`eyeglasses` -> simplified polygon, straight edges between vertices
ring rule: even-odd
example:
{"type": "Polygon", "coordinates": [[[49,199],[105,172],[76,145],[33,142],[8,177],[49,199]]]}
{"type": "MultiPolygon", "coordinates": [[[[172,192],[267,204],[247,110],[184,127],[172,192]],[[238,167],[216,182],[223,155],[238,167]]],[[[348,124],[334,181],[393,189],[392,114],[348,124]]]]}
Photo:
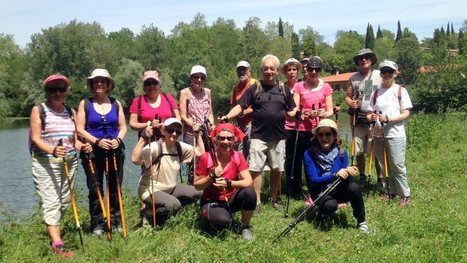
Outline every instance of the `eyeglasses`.
{"type": "Polygon", "coordinates": [[[95,85],[99,84],[106,85],[108,84],[108,80],[106,79],[93,79],[92,82],[93,85],[95,85]]]}
{"type": "Polygon", "coordinates": [[[324,137],[329,137],[333,134],[331,132],[328,132],[324,133],[317,133],[317,136],[321,138],[324,137]]]}
{"type": "Polygon", "coordinates": [[[158,85],[159,83],[160,82],[153,80],[155,81],[146,81],[142,84],[145,86],[158,85]]]}
{"type": "Polygon", "coordinates": [[[68,90],[67,89],[66,87],[57,87],[51,86],[46,88],[46,93],[52,94],[54,93],[61,92],[59,93],[64,93],[68,90]]]}
{"type": "Polygon", "coordinates": [[[395,73],[395,70],[393,69],[384,69],[384,68],[380,70],[381,74],[391,74],[391,75],[395,73]]]}
{"type": "Polygon", "coordinates": [[[363,59],[367,60],[370,60],[371,58],[372,57],[368,55],[364,55],[362,56],[361,56],[357,59],[360,60],[365,60],[363,59]]]}
{"type": "Polygon", "coordinates": [[[206,79],[206,76],[202,75],[192,75],[191,78],[195,80],[199,79],[204,80],[206,79]]]}
{"type": "Polygon", "coordinates": [[[217,140],[219,141],[223,141],[225,140],[230,141],[234,141],[235,139],[235,137],[233,136],[217,136],[217,140]]]}
{"type": "Polygon", "coordinates": [[[177,135],[181,135],[182,133],[182,131],[178,129],[166,128],[165,129],[169,134],[173,134],[175,131],[177,135]]]}
{"type": "Polygon", "coordinates": [[[318,73],[322,71],[322,69],[320,68],[311,68],[307,67],[307,71],[310,72],[316,71],[314,72],[318,73]]]}

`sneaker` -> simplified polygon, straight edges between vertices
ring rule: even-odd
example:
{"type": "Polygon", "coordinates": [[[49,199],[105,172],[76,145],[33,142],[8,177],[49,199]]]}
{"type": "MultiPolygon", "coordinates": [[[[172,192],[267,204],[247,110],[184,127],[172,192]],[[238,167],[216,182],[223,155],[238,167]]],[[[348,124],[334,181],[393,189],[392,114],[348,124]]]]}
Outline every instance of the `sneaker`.
{"type": "Polygon", "coordinates": [[[314,202],[313,201],[310,195],[308,195],[306,201],[306,205],[307,207],[312,206],[314,202]]]}
{"type": "Polygon", "coordinates": [[[99,237],[102,236],[103,232],[103,228],[100,226],[95,227],[92,231],[92,235],[93,234],[99,237]]]}
{"type": "Polygon", "coordinates": [[[378,178],[377,182],[376,187],[378,191],[384,193],[386,191],[385,182],[384,183],[383,178],[378,178]]]}
{"type": "Polygon", "coordinates": [[[122,233],[123,231],[123,229],[121,225],[119,224],[120,225],[116,225],[112,226],[112,230],[118,233],[122,233]]]}
{"type": "Polygon", "coordinates": [[[241,234],[243,239],[247,241],[251,241],[253,238],[252,232],[249,225],[246,225],[242,226],[242,229],[241,234]]]}
{"type": "Polygon", "coordinates": [[[402,197],[400,200],[399,205],[402,207],[404,207],[410,204],[411,202],[411,197],[409,196],[405,196],[407,197],[402,197]]]}
{"type": "Polygon", "coordinates": [[[365,220],[364,222],[358,223],[357,227],[358,227],[360,231],[364,233],[368,233],[369,232],[369,228],[367,223],[365,220]]]}
{"type": "Polygon", "coordinates": [[[273,208],[277,210],[281,209],[284,207],[276,200],[272,200],[271,203],[273,208]]]}
{"type": "Polygon", "coordinates": [[[53,246],[52,244],[52,249],[54,253],[55,254],[62,257],[66,259],[70,258],[74,256],[74,253],[71,251],[65,248],[63,242],[59,241],[60,242],[54,242],[53,246]]]}

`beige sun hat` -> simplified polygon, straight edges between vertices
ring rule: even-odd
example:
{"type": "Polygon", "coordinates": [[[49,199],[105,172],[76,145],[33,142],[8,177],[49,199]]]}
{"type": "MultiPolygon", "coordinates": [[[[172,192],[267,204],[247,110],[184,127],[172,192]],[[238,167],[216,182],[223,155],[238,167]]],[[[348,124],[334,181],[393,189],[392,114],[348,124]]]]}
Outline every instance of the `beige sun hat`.
{"type": "Polygon", "coordinates": [[[91,76],[90,75],[87,79],[87,87],[90,89],[92,89],[92,80],[97,77],[102,77],[107,78],[110,82],[110,91],[112,91],[115,87],[115,82],[113,78],[111,76],[109,72],[105,69],[97,68],[92,71],[91,76]]]}
{"type": "Polygon", "coordinates": [[[322,127],[329,127],[335,131],[337,135],[338,131],[337,125],[333,120],[329,119],[322,119],[315,128],[312,129],[312,134],[314,134],[315,135],[318,129],[322,127]]]}

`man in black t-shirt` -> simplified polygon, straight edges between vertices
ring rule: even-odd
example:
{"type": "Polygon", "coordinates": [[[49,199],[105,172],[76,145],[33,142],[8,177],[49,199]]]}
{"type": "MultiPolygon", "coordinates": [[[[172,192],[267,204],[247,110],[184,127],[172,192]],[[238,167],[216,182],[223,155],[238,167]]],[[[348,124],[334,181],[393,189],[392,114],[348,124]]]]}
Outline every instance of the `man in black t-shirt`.
{"type": "Polygon", "coordinates": [[[286,113],[293,118],[298,110],[296,107],[289,89],[285,89],[277,79],[280,62],[276,56],[272,55],[267,55],[262,58],[261,68],[263,79],[250,86],[250,87],[240,99],[237,105],[231,109],[229,113],[221,118],[223,120],[230,119],[237,116],[245,109],[251,106],[253,110],[250,149],[248,158],[250,171],[253,179],[253,183],[257,196],[258,205],[261,204],[260,197],[262,182],[261,174],[266,164],[271,168],[270,175],[270,190],[269,195],[274,208],[280,208],[277,198],[281,178],[281,174],[284,170],[286,133],[284,128],[286,113]]]}

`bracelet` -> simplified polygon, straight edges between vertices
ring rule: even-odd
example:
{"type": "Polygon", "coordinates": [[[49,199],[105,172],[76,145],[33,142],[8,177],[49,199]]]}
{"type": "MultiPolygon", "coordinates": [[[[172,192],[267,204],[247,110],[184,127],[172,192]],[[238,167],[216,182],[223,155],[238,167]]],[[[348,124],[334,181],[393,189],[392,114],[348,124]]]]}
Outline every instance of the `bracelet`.
{"type": "Polygon", "coordinates": [[[209,175],[210,178],[214,180],[218,177],[216,176],[214,171],[212,171],[209,175]]]}
{"type": "Polygon", "coordinates": [[[123,140],[119,137],[117,137],[117,140],[119,144],[119,146],[123,144],[123,140]]]}
{"type": "Polygon", "coordinates": [[[232,187],[232,183],[230,179],[223,179],[225,180],[227,185],[226,189],[230,190],[232,187]]]}
{"type": "Polygon", "coordinates": [[[101,139],[97,139],[93,144],[93,146],[97,146],[97,148],[101,139]]]}

